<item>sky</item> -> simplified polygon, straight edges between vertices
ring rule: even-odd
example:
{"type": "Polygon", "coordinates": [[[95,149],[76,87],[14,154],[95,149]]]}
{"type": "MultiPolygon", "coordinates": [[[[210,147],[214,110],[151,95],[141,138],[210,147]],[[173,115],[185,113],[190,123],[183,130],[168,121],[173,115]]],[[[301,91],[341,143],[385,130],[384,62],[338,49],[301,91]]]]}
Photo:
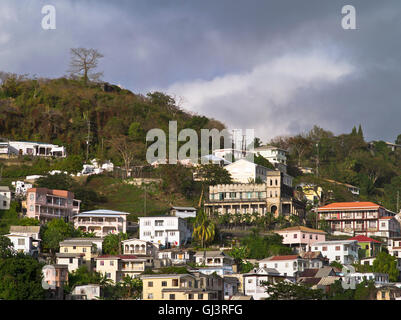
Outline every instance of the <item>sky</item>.
{"type": "Polygon", "coordinates": [[[399,0],[324,0],[120,0],[106,1],[100,0],[0,0],[0,71],[54,78],[66,75],[69,68],[70,48],[82,47],[98,49],[105,57],[100,60],[98,71],[104,71],[103,80],[142,94],[157,90],[172,95],[184,110],[221,120],[229,129],[254,129],[256,135],[265,143],[276,136],[303,133],[317,125],[336,134],[351,132],[353,126],[362,126],[366,140],[383,140],[393,142],[401,132],[400,120],[401,116],[401,8],[399,0]],[[342,6],[352,4],[356,12],[356,30],[342,29],[342,6]],[[56,10],[56,30],[42,29],[42,8],[46,5],[53,5],[56,10]]]}

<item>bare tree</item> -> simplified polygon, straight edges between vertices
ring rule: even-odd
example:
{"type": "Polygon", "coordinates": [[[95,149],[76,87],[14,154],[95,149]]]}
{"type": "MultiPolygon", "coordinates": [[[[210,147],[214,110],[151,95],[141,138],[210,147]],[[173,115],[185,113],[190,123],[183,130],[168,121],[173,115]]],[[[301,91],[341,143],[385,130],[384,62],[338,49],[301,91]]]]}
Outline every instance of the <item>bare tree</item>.
{"type": "Polygon", "coordinates": [[[70,51],[71,55],[70,68],[69,72],[73,75],[77,76],[78,75],[82,76],[85,84],[87,84],[89,80],[93,81],[97,81],[103,74],[102,72],[96,73],[92,73],[91,71],[97,68],[98,64],[98,60],[104,56],[95,49],[77,48],[72,48],[70,51]]]}
{"type": "Polygon", "coordinates": [[[123,135],[118,135],[120,136],[114,136],[110,141],[112,148],[113,149],[120,155],[124,162],[124,165],[126,173],[126,177],[130,177],[130,172],[131,166],[135,157],[135,147],[133,143],[129,141],[127,137],[123,135]]]}

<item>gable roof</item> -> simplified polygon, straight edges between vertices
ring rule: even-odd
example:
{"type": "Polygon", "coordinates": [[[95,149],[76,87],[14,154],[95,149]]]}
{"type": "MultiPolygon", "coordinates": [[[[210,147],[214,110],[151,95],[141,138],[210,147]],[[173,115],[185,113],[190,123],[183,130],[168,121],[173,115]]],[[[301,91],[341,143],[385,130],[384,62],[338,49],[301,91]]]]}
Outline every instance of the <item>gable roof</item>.
{"type": "Polygon", "coordinates": [[[272,261],[289,260],[294,260],[300,258],[300,256],[298,255],[283,255],[279,256],[273,256],[267,259],[264,260],[272,261]]]}
{"type": "Polygon", "coordinates": [[[376,240],[366,236],[362,235],[358,235],[348,239],[349,240],[357,240],[359,242],[367,242],[382,243],[382,242],[376,240]]]}
{"type": "Polygon", "coordinates": [[[320,269],[314,268],[312,269],[305,269],[301,272],[300,272],[298,276],[300,277],[298,278],[307,277],[315,277],[315,276],[319,270],[320,269]]]}

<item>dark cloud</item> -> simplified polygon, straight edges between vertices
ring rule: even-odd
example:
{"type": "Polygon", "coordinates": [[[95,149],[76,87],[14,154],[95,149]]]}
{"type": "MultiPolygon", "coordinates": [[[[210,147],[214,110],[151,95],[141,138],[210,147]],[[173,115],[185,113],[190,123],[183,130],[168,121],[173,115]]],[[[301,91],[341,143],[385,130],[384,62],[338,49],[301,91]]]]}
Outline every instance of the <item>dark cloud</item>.
{"type": "Polygon", "coordinates": [[[338,133],[350,131],[353,125],[361,123],[368,138],[393,141],[401,131],[399,124],[401,93],[400,87],[401,73],[399,62],[401,50],[401,8],[398,0],[384,2],[361,0],[352,0],[357,12],[357,30],[342,30],[341,23],[343,1],[329,1],[307,0],[300,1],[234,0],[143,0],[139,1],[59,0],[53,3],[57,10],[57,29],[49,31],[41,30],[41,8],[51,1],[3,0],[0,5],[0,70],[49,77],[65,75],[68,65],[70,48],[80,46],[98,48],[104,55],[99,67],[104,71],[104,79],[137,92],[145,93],[153,89],[165,90],[183,98],[188,109],[217,118],[231,127],[254,128],[264,142],[276,134],[296,133],[307,130],[316,124],[338,133]]]}

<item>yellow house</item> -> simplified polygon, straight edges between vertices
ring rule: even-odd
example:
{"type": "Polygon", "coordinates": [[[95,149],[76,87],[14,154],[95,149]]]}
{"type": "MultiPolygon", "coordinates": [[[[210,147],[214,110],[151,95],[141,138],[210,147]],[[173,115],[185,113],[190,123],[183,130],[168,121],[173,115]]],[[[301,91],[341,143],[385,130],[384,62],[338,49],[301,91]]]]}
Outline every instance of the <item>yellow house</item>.
{"type": "Polygon", "coordinates": [[[223,279],[217,275],[204,275],[196,272],[192,274],[156,274],[142,275],[141,278],[143,282],[143,300],[223,300],[223,279]]]}
{"type": "Polygon", "coordinates": [[[97,255],[97,251],[95,246],[94,246],[92,241],[65,240],[65,241],[60,242],[60,253],[67,253],[72,254],[70,253],[79,254],[83,254],[83,260],[86,265],[91,269],[94,263],[94,259],[97,255]]]}
{"type": "Polygon", "coordinates": [[[316,200],[317,201],[322,197],[323,191],[322,187],[313,185],[303,184],[301,186],[304,196],[308,202],[313,204],[316,200]]]}
{"type": "Polygon", "coordinates": [[[401,289],[397,287],[392,287],[388,286],[386,287],[382,287],[377,289],[376,294],[376,300],[401,300],[401,289]]]}

